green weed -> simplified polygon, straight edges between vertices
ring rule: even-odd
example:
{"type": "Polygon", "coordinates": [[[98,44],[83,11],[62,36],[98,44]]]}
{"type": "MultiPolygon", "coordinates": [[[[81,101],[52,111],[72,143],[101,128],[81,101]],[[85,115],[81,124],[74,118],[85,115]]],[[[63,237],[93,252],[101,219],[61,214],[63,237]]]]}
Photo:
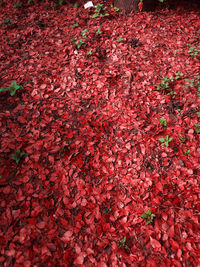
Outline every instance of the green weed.
{"type": "Polygon", "coordinates": [[[196,128],[195,127],[195,131],[198,135],[200,132],[200,124],[196,124],[196,122],[194,125],[196,128]]]}
{"type": "Polygon", "coordinates": [[[152,214],[150,210],[146,210],[148,211],[146,212],[139,217],[146,219],[146,225],[147,225],[153,222],[153,220],[155,216],[155,214],[152,214]]]}
{"type": "Polygon", "coordinates": [[[60,148],[59,153],[59,157],[63,157],[64,152],[67,150],[69,151],[70,150],[70,146],[72,142],[73,141],[66,141],[64,142],[65,144],[60,148]]]}
{"type": "Polygon", "coordinates": [[[186,140],[183,136],[179,136],[179,139],[182,140],[180,141],[184,143],[186,140]]]}
{"type": "Polygon", "coordinates": [[[117,42],[122,42],[123,40],[123,38],[119,37],[117,41],[116,39],[117,42]]]}
{"type": "Polygon", "coordinates": [[[187,150],[183,152],[184,154],[184,155],[188,156],[192,156],[190,154],[190,150],[187,150]]]}
{"type": "Polygon", "coordinates": [[[7,18],[4,20],[2,20],[2,24],[5,24],[10,25],[15,23],[11,21],[13,20],[11,20],[7,18]]]}
{"type": "Polygon", "coordinates": [[[169,142],[172,141],[173,138],[168,136],[167,134],[165,138],[159,138],[159,141],[162,142],[161,146],[165,145],[166,146],[168,147],[169,146],[169,142]]]}
{"type": "Polygon", "coordinates": [[[24,157],[28,156],[28,154],[20,151],[20,149],[17,149],[19,150],[15,150],[17,151],[11,155],[12,159],[15,160],[16,164],[18,165],[20,160],[24,157]]]}
{"type": "Polygon", "coordinates": [[[78,23],[74,23],[72,26],[72,28],[78,27],[80,25],[78,23]]]}
{"type": "Polygon", "coordinates": [[[24,89],[22,86],[17,85],[16,81],[15,80],[10,84],[12,85],[6,88],[0,88],[0,92],[4,92],[9,91],[11,96],[14,96],[17,90],[24,89]]]}
{"type": "Polygon", "coordinates": [[[160,125],[162,125],[166,127],[167,126],[167,122],[166,119],[160,118],[160,125]]]}
{"type": "Polygon", "coordinates": [[[194,47],[195,46],[191,46],[188,51],[188,52],[191,56],[196,57],[200,52],[200,46],[194,47]]]}
{"type": "Polygon", "coordinates": [[[98,5],[94,7],[95,9],[95,11],[93,12],[95,12],[92,17],[95,18],[99,16],[101,17],[105,16],[109,16],[109,13],[105,10],[108,8],[102,4],[96,4],[98,5]]]}
{"type": "Polygon", "coordinates": [[[105,208],[103,211],[103,214],[107,214],[111,212],[111,208],[107,209],[109,208],[105,208]]]}
{"type": "Polygon", "coordinates": [[[126,243],[126,237],[124,237],[119,241],[117,241],[118,245],[118,248],[123,248],[128,249],[128,247],[126,243]]]}

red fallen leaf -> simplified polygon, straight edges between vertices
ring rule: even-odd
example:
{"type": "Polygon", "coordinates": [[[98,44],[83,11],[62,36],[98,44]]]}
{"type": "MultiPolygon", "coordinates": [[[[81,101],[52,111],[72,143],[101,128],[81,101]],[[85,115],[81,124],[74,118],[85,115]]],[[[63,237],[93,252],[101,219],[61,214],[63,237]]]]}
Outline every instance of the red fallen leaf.
{"type": "Polygon", "coordinates": [[[174,239],[170,238],[170,243],[173,251],[176,252],[177,252],[178,248],[179,250],[179,245],[174,239]]]}
{"type": "Polygon", "coordinates": [[[174,225],[170,226],[170,227],[167,231],[167,235],[172,238],[173,236],[174,238],[174,225]]]}
{"type": "Polygon", "coordinates": [[[150,237],[150,243],[151,245],[154,249],[159,250],[161,249],[161,245],[160,242],[155,239],[154,239],[150,237]]]}
{"type": "Polygon", "coordinates": [[[82,255],[80,255],[75,259],[74,264],[83,264],[84,260],[84,256],[82,255]]]}
{"type": "Polygon", "coordinates": [[[46,224],[47,223],[43,221],[36,224],[36,226],[40,229],[41,229],[45,228],[46,224]]]}

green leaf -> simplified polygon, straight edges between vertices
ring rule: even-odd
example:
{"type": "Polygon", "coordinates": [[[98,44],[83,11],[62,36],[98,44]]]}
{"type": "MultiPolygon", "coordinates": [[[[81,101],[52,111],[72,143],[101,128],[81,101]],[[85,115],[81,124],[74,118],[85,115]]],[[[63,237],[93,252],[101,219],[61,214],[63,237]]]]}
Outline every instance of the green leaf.
{"type": "Polygon", "coordinates": [[[163,138],[159,138],[159,141],[164,142],[166,140],[163,138]]]}
{"type": "Polygon", "coordinates": [[[99,16],[99,15],[100,14],[96,13],[91,17],[94,18],[95,18],[99,16]]]}
{"type": "Polygon", "coordinates": [[[184,137],[180,136],[179,135],[179,139],[183,142],[185,142],[186,139],[184,137]]]}
{"type": "Polygon", "coordinates": [[[78,23],[74,23],[72,26],[74,29],[74,27],[78,27],[80,25],[78,23]]]}
{"type": "Polygon", "coordinates": [[[197,112],[198,117],[200,117],[200,112],[197,112]]]}

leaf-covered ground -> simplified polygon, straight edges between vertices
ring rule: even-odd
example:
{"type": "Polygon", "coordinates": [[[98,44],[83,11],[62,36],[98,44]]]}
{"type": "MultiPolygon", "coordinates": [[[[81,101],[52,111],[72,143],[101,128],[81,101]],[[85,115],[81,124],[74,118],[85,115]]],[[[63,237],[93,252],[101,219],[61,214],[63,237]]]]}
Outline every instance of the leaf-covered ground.
{"type": "Polygon", "coordinates": [[[113,266],[199,266],[200,262],[199,222],[200,196],[199,182],[200,174],[200,68],[199,13],[197,9],[185,10],[180,7],[172,9],[158,9],[154,12],[135,12],[126,17],[112,8],[107,8],[109,16],[99,16],[92,18],[95,11],[66,5],[54,11],[49,3],[32,4],[13,9],[13,2],[1,6],[0,22],[0,40],[1,44],[0,57],[0,88],[8,88],[14,80],[25,89],[18,89],[13,97],[7,92],[0,92],[0,173],[1,177],[0,190],[0,266],[65,266],[95,266],[100,267],[113,266]]]}

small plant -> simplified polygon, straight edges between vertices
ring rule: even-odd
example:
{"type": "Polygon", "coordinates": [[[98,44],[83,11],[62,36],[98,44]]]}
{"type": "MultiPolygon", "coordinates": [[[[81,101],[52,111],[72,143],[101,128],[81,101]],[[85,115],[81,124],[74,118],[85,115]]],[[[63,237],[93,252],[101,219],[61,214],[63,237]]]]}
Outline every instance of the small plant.
{"type": "Polygon", "coordinates": [[[167,126],[167,122],[166,119],[160,118],[160,125],[162,125],[166,127],[167,126]]]}
{"type": "Polygon", "coordinates": [[[86,33],[89,31],[86,29],[82,31],[81,34],[83,37],[84,38],[86,39],[87,38],[86,33]]]}
{"type": "Polygon", "coordinates": [[[78,23],[74,23],[72,26],[72,28],[78,27],[80,25],[78,23]]]}
{"type": "Polygon", "coordinates": [[[96,35],[100,35],[102,32],[101,33],[100,28],[98,28],[97,32],[96,30],[96,35]]]}
{"type": "Polygon", "coordinates": [[[197,112],[198,117],[200,117],[200,112],[197,112]]]}
{"type": "Polygon", "coordinates": [[[95,12],[93,16],[91,17],[95,18],[99,16],[101,17],[104,16],[109,16],[109,13],[106,11],[107,7],[102,4],[97,4],[97,6],[95,6],[95,11],[93,12],[95,12]]]}
{"type": "Polygon", "coordinates": [[[17,90],[21,89],[25,89],[21,86],[17,85],[16,81],[15,80],[10,84],[12,85],[6,88],[0,88],[0,92],[4,92],[9,91],[11,96],[14,96],[17,90]]]}
{"type": "Polygon", "coordinates": [[[20,151],[20,149],[17,149],[19,150],[15,150],[17,151],[11,155],[13,160],[15,160],[18,166],[19,161],[24,157],[28,156],[28,154],[20,151]]]}
{"type": "Polygon", "coordinates": [[[65,142],[64,146],[61,147],[59,151],[59,156],[62,157],[63,157],[64,152],[67,150],[69,151],[70,150],[70,146],[72,142],[73,141],[65,141],[64,144],[65,142]]]}
{"type": "Polygon", "coordinates": [[[111,212],[111,208],[107,209],[109,208],[105,208],[103,211],[103,214],[107,214],[111,212]]]}
{"type": "Polygon", "coordinates": [[[146,225],[147,225],[153,222],[153,220],[155,216],[155,214],[152,214],[150,210],[146,210],[148,211],[146,212],[139,217],[146,219],[146,225]]]}
{"type": "Polygon", "coordinates": [[[169,142],[172,141],[173,138],[168,136],[167,134],[165,138],[159,138],[159,141],[162,142],[161,146],[165,145],[166,146],[168,147],[169,146],[169,142]]]}
{"type": "Polygon", "coordinates": [[[78,2],[77,4],[76,2],[73,6],[74,8],[78,8],[79,6],[78,2]]]}
{"type": "Polygon", "coordinates": [[[180,141],[184,143],[186,140],[183,136],[179,136],[179,139],[182,140],[180,141]]]}
{"type": "Polygon", "coordinates": [[[178,50],[174,50],[174,54],[178,53],[180,50],[181,49],[176,49],[178,50]]]}
{"type": "Polygon", "coordinates": [[[188,156],[192,156],[190,154],[190,150],[187,150],[183,152],[184,154],[184,155],[188,156]]]}
{"type": "Polygon", "coordinates": [[[89,52],[88,50],[88,55],[92,55],[92,50],[90,50],[89,52]]]}
{"type": "Polygon", "coordinates": [[[11,22],[13,21],[7,18],[4,20],[2,20],[2,24],[5,24],[10,25],[15,23],[11,22]]]}
{"type": "Polygon", "coordinates": [[[18,0],[13,6],[14,10],[15,9],[21,6],[21,4],[18,0]]]}
{"type": "Polygon", "coordinates": [[[123,41],[123,38],[119,37],[118,40],[115,41],[119,42],[123,41]]]}
{"type": "Polygon", "coordinates": [[[196,124],[195,122],[194,126],[196,127],[195,131],[198,135],[200,132],[200,124],[196,124]]]}
{"type": "Polygon", "coordinates": [[[188,53],[194,57],[196,57],[200,52],[200,46],[194,47],[195,46],[191,46],[189,49],[188,53]]]}
{"type": "Polygon", "coordinates": [[[80,49],[81,47],[86,45],[84,41],[81,39],[78,41],[77,40],[76,42],[77,38],[73,38],[72,41],[77,49],[80,49]]]}
{"type": "Polygon", "coordinates": [[[128,249],[128,246],[126,244],[126,237],[124,237],[119,241],[117,241],[118,245],[118,248],[123,248],[128,249]]]}

